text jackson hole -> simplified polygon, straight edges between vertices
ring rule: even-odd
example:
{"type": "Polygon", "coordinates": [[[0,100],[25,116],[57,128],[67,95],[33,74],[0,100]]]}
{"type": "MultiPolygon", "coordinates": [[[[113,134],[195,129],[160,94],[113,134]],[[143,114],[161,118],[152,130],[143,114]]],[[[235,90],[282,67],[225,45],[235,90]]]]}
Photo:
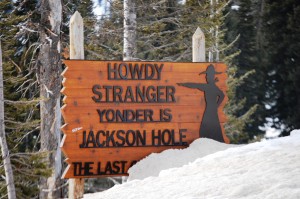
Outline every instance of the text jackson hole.
{"type": "MultiPolygon", "coordinates": [[[[159,85],[153,86],[150,82],[162,80],[164,64],[150,63],[136,63],[122,62],[120,63],[107,63],[107,79],[114,81],[114,85],[107,85],[95,84],[92,88],[93,96],[91,96],[94,103],[104,103],[108,105],[104,107],[96,109],[99,117],[99,123],[128,123],[129,127],[131,123],[149,123],[172,122],[172,110],[168,108],[157,108],[156,104],[176,103],[175,95],[176,91],[175,86],[171,85],[159,85]],[[118,108],[115,104],[127,103],[130,108],[130,103],[139,104],[140,108],[136,109],[128,108],[118,108]],[[133,82],[127,86],[123,86],[125,81],[133,82]],[[135,81],[137,80],[147,80],[145,81],[135,81]],[[120,82],[116,86],[115,82],[120,82]]],[[[82,142],[79,147],[84,148],[120,147],[142,146],[154,146],[187,145],[186,138],[187,129],[135,129],[127,130],[117,129],[115,130],[83,131],[82,142]]]]}

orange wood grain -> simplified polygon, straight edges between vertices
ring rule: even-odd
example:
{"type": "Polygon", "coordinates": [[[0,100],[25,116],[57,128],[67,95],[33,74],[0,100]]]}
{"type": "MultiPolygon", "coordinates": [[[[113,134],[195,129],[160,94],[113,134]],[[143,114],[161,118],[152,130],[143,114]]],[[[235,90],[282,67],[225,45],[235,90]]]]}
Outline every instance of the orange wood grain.
{"type": "MultiPolygon", "coordinates": [[[[129,86],[135,87],[138,86],[142,88],[144,86],[174,86],[178,88],[177,83],[189,82],[202,83],[206,83],[206,82],[205,78],[199,78],[198,80],[197,76],[193,75],[195,77],[191,78],[184,78],[186,79],[182,81],[176,80],[169,81],[163,80],[151,80],[147,81],[131,80],[109,80],[93,79],[87,78],[89,79],[82,79],[78,78],[76,79],[64,78],[62,83],[64,87],[71,88],[92,88],[93,86],[97,84],[101,86],[122,86],[125,92],[126,87],[129,86]]],[[[220,87],[223,90],[226,84],[227,83],[223,81],[228,78],[224,75],[220,77],[220,78],[216,85],[220,87]]]]}
{"type": "MultiPolygon", "coordinates": [[[[153,112],[152,118],[154,123],[160,121],[160,110],[167,109],[171,109],[170,114],[172,115],[172,119],[171,123],[190,122],[196,122],[200,123],[202,120],[203,114],[205,110],[205,107],[189,106],[177,106],[176,108],[172,108],[175,106],[170,106],[166,105],[158,106],[145,107],[141,105],[133,105],[127,106],[123,104],[118,105],[120,106],[98,108],[101,110],[106,110],[111,109],[115,111],[118,110],[122,111],[125,110],[132,110],[134,111],[138,109],[142,110],[142,108],[152,110],[153,112]]],[[[94,107],[88,107],[70,108],[67,107],[62,109],[62,114],[66,123],[80,123],[84,121],[87,121],[92,124],[100,124],[100,117],[97,111],[94,107]]],[[[219,121],[222,122],[228,121],[226,116],[220,108],[218,112],[219,114],[219,121]]],[[[145,118],[143,114],[139,119],[142,120],[145,118]]],[[[147,118],[147,122],[151,122],[148,116],[147,118]]],[[[135,123],[134,121],[129,123],[135,123]]],[[[106,120],[102,122],[105,123],[106,120]]]]}
{"type": "MultiPolygon", "coordinates": [[[[83,178],[126,175],[131,162],[139,160],[152,153],[157,153],[170,148],[180,149],[187,146],[175,146],[172,145],[152,146],[152,130],[156,132],[166,129],[174,129],[174,139],[177,144],[180,140],[179,129],[187,129],[181,140],[189,144],[199,137],[199,131],[204,112],[206,105],[203,92],[196,89],[191,89],[176,84],[189,82],[200,83],[206,83],[206,74],[198,74],[205,71],[208,65],[214,64],[216,71],[223,73],[214,75],[219,80],[215,84],[225,93],[225,98],[218,109],[218,114],[223,136],[227,144],[229,140],[225,135],[223,124],[227,121],[227,116],[223,113],[223,109],[228,99],[226,96],[227,87],[226,83],[227,77],[226,71],[228,67],[222,63],[184,63],[162,62],[125,62],[128,64],[164,64],[161,74],[161,80],[108,80],[108,69],[107,64],[122,63],[122,61],[96,61],[74,60],[65,60],[64,62],[67,67],[62,74],[64,78],[63,83],[64,88],[60,91],[65,95],[63,101],[65,105],[61,109],[65,124],[61,128],[64,133],[64,135],[61,145],[62,150],[67,158],[68,167],[63,175],[64,178],[83,178]],[[172,86],[176,88],[174,96],[177,102],[171,103],[135,103],[106,102],[97,103],[91,98],[95,95],[91,89],[96,84],[100,85],[115,86],[122,86],[123,90],[122,99],[125,95],[126,86],[136,87],[151,86],[172,86]],[[80,146],[83,142],[83,132],[93,131],[95,135],[99,130],[112,132],[113,131],[124,130],[125,132],[129,130],[139,131],[145,134],[146,146],[136,143],[132,146],[125,145],[121,147],[115,146],[110,142],[109,147],[94,146],[91,142],[88,146],[93,148],[81,148],[80,146]],[[160,109],[171,109],[172,120],[168,122],[109,123],[100,122],[99,114],[97,113],[97,109],[129,110],[145,109],[149,109],[153,110],[153,121],[159,121],[159,113],[160,109]],[[86,168],[93,175],[74,176],[74,162],[87,163],[86,168]],[[123,173],[111,173],[109,169],[111,165],[105,165],[114,162],[117,164],[125,160],[127,165],[123,165],[123,173]],[[100,161],[101,167],[97,168],[100,161]]],[[[100,141],[105,141],[105,135],[99,134],[100,141]]],[[[131,142],[134,137],[129,137],[127,141],[131,142]]],[[[101,89],[104,99],[105,99],[104,89],[101,89]]],[[[118,140],[116,133],[112,139],[118,140]]],[[[112,93],[109,93],[109,98],[112,99],[112,93]]],[[[77,173],[80,171],[77,164],[77,173]]],[[[168,141],[168,135],[164,138],[168,141]]],[[[114,169],[118,169],[117,165],[114,169]]]]}
{"type": "MultiPolygon", "coordinates": [[[[94,96],[95,95],[92,90],[92,88],[78,88],[68,87],[64,87],[61,89],[61,93],[69,97],[83,98],[90,97],[94,96]]],[[[195,95],[204,97],[202,96],[204,96],[203,92],[196,89],[191,89],[184,87],[175,85],[175,89],[176,89],[175,96],[175,97],[188,96],[195,95]]],[[[226,85],[222,86],[222,87],[217,84],[218,86],[223,92],[225,92],[227,91],[227,87],[226,85]]],[[[111,97],[111,93],[108,94],[110,94],[109,96],[111,97]]],[[[122,95],[123,98],[124,94],[124,92],[122,95]]],[[[174,86],[174,85],[170,85],[170,86],[174,86]]],[[[126,88],[125,86],[123,89],[126,88]]],[[[106,94],[104,93],[103,93],[104,95],[106,94]]],[[[164,85],[159,85],[162,86],[164,85]]],[[[166,86],[165,84],[164,86],[166,86]]]]}
{"type": "MultiPolygon", "coordinates": [[[[77,152],[78,156],[70,158],[66,161],[69,165],[69,168],[67,168],[65,174],[64,172],[63,178],[82,178],[82,176],[74,176],[73,174],[74,168],[71,162],[102,162],[101,170],[104,170],[104,164],[108,162],[119,161],[125,161],[129,162],[141,160],[147,156],[152,153],[159,153],[171,147],[136,147],[134,148],[113,148],[101,149],[101,153],[97,153],[97,150],[93,149],[82,149],[77,152]]],[[[109,176],[120,176],[125,174],[117,174],[113,175],[108,175],[84,176],[84,178],[104,177],[109,176]]],[[[172,149],[181,149],[186,147],[180,146],[173,146],[172,149]]],[[[128,163],[125,168],[125,173],[127,173],[130,165],[128,163]]],[[[97,169],[95,165],[93,168],[93,173],[97,173],[97,169]]]]}
{"type": "MultiPolygon", "coordinates": [[[[164,65],[162,72],[173,72],[177,73],[188,72],[194,72],[198,74],[199,73],[205,71],[208,65],[212,64],[214,65],[217,72],[226,72],[227,68],[226,64],[222,63],[213,63],[215,62],[207,63],[203,63],[199,62],[199,63],[181,62],[150,62],[122,61],[101,61],[79,60],[64,60],[63,62],[69,69],[67,70],[82,71],[107,71],[107,67],[108,63],[114,64],[115,63],[119,64],[122,63],[130,63],[134,64],[138,63],[143,64],[161,64],[163,63],[164,65]]],[[[62,74],[63,75],[65,74],[65,70],[62,74]]]]}

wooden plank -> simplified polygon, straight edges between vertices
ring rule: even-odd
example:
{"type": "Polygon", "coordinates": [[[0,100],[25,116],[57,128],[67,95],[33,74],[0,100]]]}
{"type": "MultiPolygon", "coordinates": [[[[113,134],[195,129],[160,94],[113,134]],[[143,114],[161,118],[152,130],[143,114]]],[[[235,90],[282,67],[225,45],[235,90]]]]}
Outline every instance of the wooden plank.
{"type": "Polygon", "coordinates": [[[91,71],[103,71],[103,72],[107,71],[107,67],[108,63],[114,64],[129,63],[135,64],[139,63],[146,64],[164,64],[163,68],[162,73],[169,72],[179,73],[184,72],[193,72],[197,74],[201,72],[206,70],[206,69],[209,64],[213,64],[218,72],[226,72],[227,68],[227,66],[223,63],[212,63],[214,62],[209,63],[195,62],[197,63],[183,62],[147,62],[125,61],[101,61],[79,60],[64,60],[63,62],[67,67],[67,69],[61,74],[63,75],[68,71],[74,70],[75,71],[83,71],[87,68],[91,71]]]}
{"type": "MultiPolygon", "coordinates": [[[[178,86],[177,83],[185,83],[189,82],[200,83],[205,84],[206,82],[205,78],[198,79],[198,76],[195,75],[186,77],[182,73],[182,79],[181,81],[179,76],[178,79],[160,80],[143,81],[137,80],[125,80],[121,81],[117,80],[107,80],[100,78],[96,78],[94,79],[86,77],[87,78],[78,78],[70,79],[64,78],[62,83],[64,87],[71,88],[90,88],[92,89],[94,85],[109,86],[122,86],[125,91],[125,87],[130,86],[133,88],[138,87],[142,88],[144,86],[173,86],[177,88],[175,89],[182,89],[182,87],[178,86]]],[[[216,77],[220,80],[216,84],[218,87],[223,88],[226,86],[226,82],[227,76],[225,75],[220,75],[216,77]]]]}
{"type": "MultiPolygon", "coordinates": [[[[89,172],[92,174],[86,174],[83,178],[90,178],[112,176],[120,176],[128,175],[127,172],[132,163],[144,158],[148,155],[152,153],[158,153],[168,148],[161,147],[157,147],[153,148],[148,147],[142,148],[138,148],[138,154],[136,149],[129,148],[115,149],[108,149],[107,154],[106,152],[100,153],[96,153],[97,150],[89,149],[80,150],[79,155],[84,156],[86,159],[78,158],[69,158],[67,162],[71,165],[68,170],[67,169],[63,176],[65,178],[82,178],[83,176],[78,176],[74,175],[74,164],[71,164],[75,162],[86,164],[85,163],[91,162],[94,164],[90,164],[91,168],[89,172]],[[123,173],[121,169],[115,173],[109,172],[111,169],[105,169],[108,162],[113,163],[117,161],[121,162],[125,162],[123,171],[123,173]],[[100,169],[101,174],[97,176],[98,170],[98,162],[102,163],[101,164],[100,169]],[[90,158],[86,158],[87,154],[90,154],[90,158]],[[106,176],[103,172],[106,170],[106,176]],[[135,153],[132,152],[135,151],[135,153]]],[[[172,149],[180,149],[185,148],[182,146],[176,146],[172,149]]],[[[116,168],[112,166],[112,169],[112,170],[116,171],[116,168]]],[[[117,165],[121,167],[121,163],[117,165]]]]}
{"type": "MultiPolygon", "coordinates": [[[[97,153],[102,154],[106,153],[112,154],[109,149],[114,148],[120,148],[118,149],[129,148],[135,151],[135,147],[142,148],[147,148],[166,147],[170,148],[174,146],[186,146],[196,139],[200,137],[199,130],[199,124],[193,123],[189,128],[185,125],[181,125],[185,128],[179,128],[177,129],[173,127],[167,128],[166,127],[161,129],[155,128],[147,130],[130,128],[130,126],[124,129],[117,129],[117,128],[102,130],[83,130],[73,133],[69,133],[65,134],[66,138],[64,142],[65,147],[62,149],[68,154],[68,158],[79,157],[78,152],[77,150],[90,149],[94,150],[93,154],[97,153]]],[[[79,158],[83,159],[89,155],[79,158]]]]}
{"type": "Polygon", "coordinates": [[[134,123],[130,124],[126,123],[120,123],[116,124],[112,123],[108,123],[94,126],[90,125],[80,126],[76,124],[72,123],[73,124],[66,124],[62,127],[62,131],[66,134],[74,134],[78,132],[82,132],[84,130],[93,130],[97,131],[98,130],[119,129],[127,130],[132,129],[172,129],[170,128],[179,129],[183,129],[187,128],[192,131],[193,130],[197,130],[199,133],[199,128],[200,124],[198,123],[194,123],[188,122],[190,123],[134,123]]]}
{"type": "MultiPolygon", "coordinates": [[[[113,102],[113,97],[111,94],[109,98],[110,100],[111,98],[110,102],[105,102],[105,96],[101,102],[96,102],[91,98],[93,97],[64,97],[63,100],[64,104],[71,104],[78,107],[87,107],[85,106],[94,107],[101,107],[106,106],[104,107],[114,106],[118,107],[118,106],[122,105],[126,106],[136,104],[142,104],[141,100],[137,102],[132,102],[129,100],[128,102],[124,103],[117,101],[118,102],[113,102]]],[[[179,106],[185,105],[189,105],[194,104],[197,106],[201,105],[205,107],[205,102],[204,98],[198,95],[182,96],[177,96],[179,95],[175,96],[175,101],[170,103],[170,102],[159,103],[151,102],[144,102],[144,103],[149,105],[150,106],[160,106],[166,104],[172,106],[178,106],[179,103],[181,105],[179,106]]],[[[92,96],[94,95],[89,95],[92,96]]]]}
{"type": "MultiPolygon", "coordinates": [[[[179,122],[196,122],[201,123],[202,119],[205,109],[204,107],[188,106],[178,106],[175,108],[171,108],[174,106],[157,106],[149,108],[143,109],[143,106],[138,106],[138,105],[127,107],[123,105],[125,104],[120,104],[120,107],[113,108],[112,107],[110,111],[109,108],[103,108],[98,110],[103,112],[103,119],[101,123],[99,114],[95,108],[84,107],[82,108],[66,108],[62,109],[62,113],[64,117],[65,123],[75,123],[79,124],[83,122],[83,121],[87,121],[91,124],[95,124],[106,123],[110,121],[113,123],[119,122],[120,123],[122,122],[119,116],[116,116],[117,109],[123,115],[127,114],[126,110],[130,110],[129,120],[128,118],[129,123],[144,122],[150,122],[154,123],[161,122],[170,122],[174,123],[179,122]],[[172,115],[171,121],[166,120],[164,121],[160,120],[161,110],[169,109],[168,114],[172,115]],[[132,111],[135,116],[131,122],[132,111]],[[137,117],[137,113],[139,116],[137,117]]],[[[227,118],[221,109],[218,110],[219,117],[219,121],[223,122],[227,121],[227,118]]],[[[128,120],[123,119],[123,123],[128,120]]]]}
{"type": "Polygon", "coordinates": [[[199,123],[189,123],[187,124],[182,124],[179,126],[172,126],[169,124],[162,128],[158,126],[153,126],[150,129],[146,124],[144,129],[136,129],[131,126],[127,126],[121,129],[115,128],[116,127],[103,129],[98,127],[91,130],[81,130],[74,132],[68,131],[63,138],[65,147],[63,149],[65,153],[67,153],[69,158],[89,159],[97,156],[108,156],[116,158],[120,157],[120,150],[126,149],[132,152],[130,153],[124,153],[125,157],[131,156],[136,158],[136,153],[133,152],[137,149],[134,147],[138,147],[138,150],[144,150],[148,151],[151,148],[171,148],[175,146],[186,146],[201,136],[201,132],[199,135],[199,123]],[[87,154],[82,157],[80,153],[87,154]],[[111,149],[117,149],[115,150],[109,150],[111,149]]]}
{"type": "MultiPolygon", "coordinates": [[[[73,97],[80,98],[86,98],[91,97],[95,95],[92,90],[92,88],[74,88],[64,87],[61,91],[63,94],[71,98],[73,97]]],[[[176,90],[175,95],[175,97],[179,97],[184,96],[189,97],[187,96],[195,95],[199,96],[199,99],[203,98],[205,94],[197,89],[191,89],[184,87],[180,87],[176,85],[175,86],[176,90]]],[[[226,85],[221,87],[217,84],[218,87],[225,93],[227,90],[228,89],[226,85]]],[[[112,96],[112,92],[109,92],[110,99],[112,96]]],[[[122,98],[124,98],[125,92],[122,93],[122,98]]],[[[107,93],[103,92],[103,95],[106,96],[106,94],[107,93]]]]}
{"type": "MultiPolygon", "coordinates": [[[[203,83],[207,83],[205,81],[205,75],[201,74],[200,76],[199,73],[203,71],[195,72],[191,72],[187,71],[178,73],[172,72],[174,71],[168,72],[166,72],[162,71],[161,77],[160,75],[161,80],[160,81],[165,83],[172,82],[176,82],[174,83],[181,82],[190,81],[192,80],[197,81],[198,78],[200,80],[198,81],[203,81],[203,83]]],[[[100,70],[101,71],[86,71],[84,70],[80,71],[68,70],[64,73],[63,77],[69,79],[78,79],[83,81],[90,80],[94,80],[94,81],[98,79],[105,82],[110,82],[115,83],[113,80],[107,80],[108,76],[108,72],[100,70]]],[[[222,74],[216,74],[215,76],[219,78],[219,79],[226,80],[227,78],[227,74],[223,72],[222,74]]],[[[137,79],[137,75],[135,80],[127,79],[129,80],[123,79],[117,80],[116,83],[119,81],[142,81],[137,79]]],[[[143,80],[145,81],[149,81],[151,82],[156,81],[157,75],[153,75],[155,79],[143,80]]],[[[105,83],[100,83],[103,84],[105,83]]]]}

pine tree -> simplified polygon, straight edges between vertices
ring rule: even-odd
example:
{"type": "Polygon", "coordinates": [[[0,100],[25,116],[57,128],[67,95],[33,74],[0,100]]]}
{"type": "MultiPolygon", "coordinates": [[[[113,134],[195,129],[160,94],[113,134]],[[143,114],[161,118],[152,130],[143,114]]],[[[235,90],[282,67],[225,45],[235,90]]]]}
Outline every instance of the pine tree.
{"type": "Polygon", "coordinates": [[[280,2],[270,0],[266,0],[266,6],[265,25],[266,37],[268,44],[267,48],[268,56],[267,68],[268,72],[267,82],[268,90],[267,92],[269,113],[268,117],[270,117],[275,128],[279,129],[283,129],[282,135],[284,136],[288,135],[291,130],[295,128],[300,128],[300,119],[299,115],[300,107],[300,91],[299,86],[300,68],[299,63],[300,59],[299,52],[300,48],[299,44],[300,40],[300,25],[299,21],[300,13],[300,2],[296,0],[292,0],[280,2]]]}
{"type": "Polygon", "coordinates": [[[101,16],[100,20],[98,20],[96,25],[97,29],[90,35],[89,40],[85,49],[87,51],[87,55],[86,59],[110,60],[123,60],[123,19],[124,21],[123,12],[123,2],[119,0],[115,0],[110,2],[110,6],[105,15],[101,16]]]}
{"type": "MultiPolygon", "coordinates": [[[[37,110],[38,105],[35,76],[34,71],[34,54],[36,47],[35,43],[36,35],[34,28],[35,25],[33,19],[35,15],[34,12],[36,1],[31,0],[27,1],[16,1],[14,4],[10,1],[0,1],[0,13],[1,17],[0,24],[0,33],[3,46],[4,87],[5,105],[5,122],[8,145],[10,151],[16,187],[17,198],[29,198],[36,197],[38,190],[38,180],[40,176],[47,176],[50,172],[46,167],[42,160],[45,154],[38,152],[39,148],[38,144],[39,118],[37,110]]],[[[3,181],[0,181],[0,195],[5,195],[5,191],[3,181]]],[[[0,172],[3,173],[2,168],[0,172]]]]}
{"type": "Polygon", "coordinates": [[[4,116],[4,109],[3,80],[3,69],[2,65],[3,65],[2,59],[2,55],[1,40],[0,41],[0,143],[1,151],[5,173],[5,179],[7,187],[7,194],[9,199],[13,199],[16,198],[16,194],[15,187],[14,179],[11,162],[10,155],[6,139],[5,129],[4,116]]]}
{"type": "Polygon", "coordinates": [[[239,36],[238,40],[234,44],[232,49],[230,49],[229,53],[233,53],[235,51],[240,51],[239,55],[232,60],[232,65],[237,66],[236,76],[240,78],[236,90],[236,104],[240,104],[239,109],[233,114],[239,117],[244,117],[244,113],[250,110],[255,111],[255,117],[248,118],[246,123],[244,124],[245,128],[244,133],[240,134],[242,142],[247,142],[254,139],[257,136],[261,136],[264,132],[259,129],[260,126],[264,126],[266,114],[265,105],[266,101],[265,96],[267,89],[266,82],[265,55],[264,46],[265,48],[264,36],[262,33],[262,16],[264,10],[260,8],[263,6],[263,1],[241,0],[236,0],[231,3],[230,6],[236,6],[236,8],[230,10],[226,20],[226,25],[229,31],[226,36],[226,41],[234,40],[234,37],[239,36]]]}

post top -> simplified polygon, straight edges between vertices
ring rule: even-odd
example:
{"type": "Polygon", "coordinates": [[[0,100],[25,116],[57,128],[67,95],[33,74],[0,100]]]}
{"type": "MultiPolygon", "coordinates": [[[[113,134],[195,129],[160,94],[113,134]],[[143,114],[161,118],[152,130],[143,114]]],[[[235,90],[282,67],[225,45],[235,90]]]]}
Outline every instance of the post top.
{"type": "Polygon", "coordinates": [[[77,10],[72,16],[70,20],[71,22],[76,21],[83,21],[81,14],[80,14],[77,10]]]}
{"type": "Polygon", "coordinates": [[[198,37],[203,36],[204,38],[204,34],[202,30],[198,27],[197,28],[193,36],[194,37],[198,37]]]}

